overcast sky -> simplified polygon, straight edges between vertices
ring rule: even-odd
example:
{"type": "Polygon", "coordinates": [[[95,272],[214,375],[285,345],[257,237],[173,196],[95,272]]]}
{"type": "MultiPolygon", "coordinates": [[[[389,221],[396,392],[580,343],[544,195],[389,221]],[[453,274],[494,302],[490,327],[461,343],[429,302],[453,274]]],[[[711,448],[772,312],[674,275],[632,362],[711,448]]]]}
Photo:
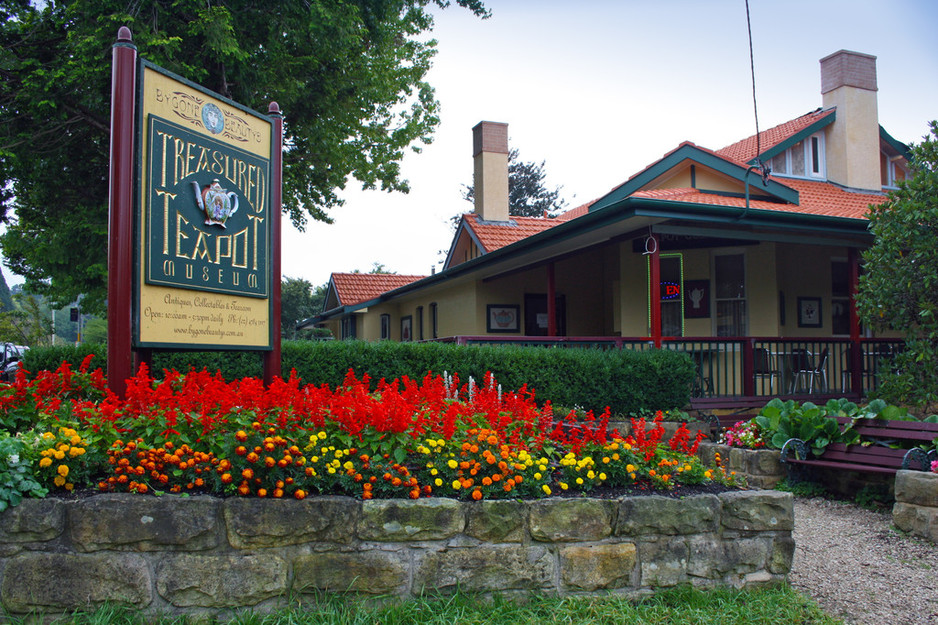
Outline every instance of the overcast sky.
{"type": "MultiPolygon", "coordinates": [[[[330,272],[369,271],[375,262],[400,274],[427,274],[443,260],[438,252],[449,247],[452,232],[449,217],[473,208],[461,198],[461,187],[472,179],[471,128],[482,119],[508,123],[509,142],[524,161],[545,161],[549,187],[562,186],[561,195],[572,207],[599,197],[685,140],[715,150],[755,133],[745,0],[485,0],[494,15],[483,21],[457,6],[438,12],[433,36],[440,44],[430,77],[442,106],[441,122],[432,145],[406,157],[402,169],[412,188],[410,195],[360,191],[352,179],[344,193],[346,205],[331,211],[335,224],[310,223],[302,234],[284,220],[283,275],[308,279],[314,285],[327,283],[330,272]]],[[[918,142],[927,133],[927,121],[938,118],[938,3],[933,0],[750,0],[759,125],[762,131],[821,106],[819,59],[842,48],[877,56],[879,119],[884,128],[900,142],[918,142]]]]}

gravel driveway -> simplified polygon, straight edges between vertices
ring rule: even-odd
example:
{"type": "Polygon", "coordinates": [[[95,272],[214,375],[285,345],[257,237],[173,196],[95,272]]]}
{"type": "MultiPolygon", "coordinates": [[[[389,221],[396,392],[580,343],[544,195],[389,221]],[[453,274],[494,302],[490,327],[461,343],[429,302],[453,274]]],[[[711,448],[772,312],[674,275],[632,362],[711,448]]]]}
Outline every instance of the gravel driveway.
{"type": "Polygon", "coordinates": [[[854,504],[817,498],[795,498],[795,535],[796,547],[790,581],[793,587],[813,597],[827,613],[850,624],[873,625],[938,624],[938,545],[924,540],[902,535],[893,528],[891,514],[866,510],[854,504]]]}

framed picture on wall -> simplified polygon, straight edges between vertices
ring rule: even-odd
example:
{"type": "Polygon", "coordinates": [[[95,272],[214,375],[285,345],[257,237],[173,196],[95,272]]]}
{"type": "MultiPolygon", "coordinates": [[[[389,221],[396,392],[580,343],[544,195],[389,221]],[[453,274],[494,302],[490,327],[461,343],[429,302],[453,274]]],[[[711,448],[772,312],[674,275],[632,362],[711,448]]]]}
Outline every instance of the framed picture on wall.
{"type": "Polygon", "coordinates": [[[489,304],[487,307],[487,332],[518,332],[520,329],[520,305],[507,305],[489,304]]]}
{"type": "Polygon", "coordinates": [[[710,280],[686,280],[683,282],[684,294],[684,314],[685,318],[710,318],[710,280]]]}
{"type": "Polygon", "coordinates": [[[820,328],[822,324],[821,298],[813,297],[797,297],[798,327],[820,328]]]}

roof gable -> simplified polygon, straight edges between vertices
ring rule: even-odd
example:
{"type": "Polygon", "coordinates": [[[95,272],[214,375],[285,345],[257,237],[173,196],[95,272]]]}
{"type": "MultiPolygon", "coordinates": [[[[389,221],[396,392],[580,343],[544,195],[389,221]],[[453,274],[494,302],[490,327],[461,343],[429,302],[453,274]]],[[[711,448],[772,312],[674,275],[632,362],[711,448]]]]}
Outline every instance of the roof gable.
{"type": "MultiPolygon", "coordinates": [[[[590,206],[589,211],[593,212],[617,203],[648,187],[683,163],[690,162],[713,170],[744,185],[748,170],[740,164],[690,142],[684,142],[677,148],[630,179],[590,206]]],[[[759,193],[764,196],[768,196],[782,202],[798,204],[798,193],[793,189],[771,179],[764,185],[759,184],[759,193]]],[[[749,177],[750,185],[760,178],[757,174],[749,177]]]]}
{"type": "Polygon", "coordinates": [[[756,157],[760,155],[757,150],[762,149],[761,158],[766,161],[807,137],[817,132],[835,121],[837,110],[833,108],[825,110],[819,108],[799,117],[759,133],[757,142],[757,136],[753,135],[716,151],[715,154],[738,163],[752,164],[756,157]]]}
{"type": "Polygon", "coordinates": [[[406,285],[426,277],[421,275],[377,274],[347,273],[333,273],[330,278],[329,291],[327,298],[327,311],[330,295],[335,294],[335,306],[350,306],[374,299],[386,292],[406,285]]]}

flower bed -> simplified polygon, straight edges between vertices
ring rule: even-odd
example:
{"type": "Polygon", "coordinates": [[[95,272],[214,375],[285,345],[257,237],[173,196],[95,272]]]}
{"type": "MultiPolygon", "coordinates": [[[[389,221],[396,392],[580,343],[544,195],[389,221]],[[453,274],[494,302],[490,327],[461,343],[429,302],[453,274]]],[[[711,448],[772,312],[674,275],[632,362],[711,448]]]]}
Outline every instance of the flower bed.
{"type": "Polygon", "coordinates": [[[447,498],[364,500],[348,497],[310,497],[304,500],[165,496],[160,498],[126,494],[103,494],[85,498],[28,500],[0,515],[0,600],[10,614],[57,613],[109,603],[134,606],[147,614],[221,614],[245,607],[263,611],[325,591],[408,597],[427,591],[570,594],[622,594],[635,597],[678,584],[749,586],[781,582],[790,571],[794,546],[792,496],[787,492],[737,490],[689,497],[549,498],[533,501],[463,501],[447,498]]]}
{"type": "Polygon", "coordinates": [[[609,413],[576,415],[556,421],[549,403],[539,407],[527,389],[505,394],[490,376],[481,387],[446,376],[427,375],[423,380],[372,381],[349,374],[339,389],[304,385],[294,376],[266,387],[256,378],[227,383],[217,374],[164,372],[164,378],[155,381],[144,367],[128,384],[125,400],[111,395],[100,372],[88,373],[85,363],[75,372],[65,363],[56,372],[41,372],[31,381],[21,372],[13,384],[0,386],[0,423],[14,437],[0,435],[0,468],[19,480],[0,490],[0,510],[24,497],[91,486],[106,492],[157,493],[193,493],[303,499],[311,495],[348,495],[363,499],[443,496],[461,499],[536,498],[570,492],[589,493],[593,488],[642,486],[666,490],[677,484],[703,484],[728,478],[718,467],[706,467],[695,455],[702,432],[693,440],[683,424],[666,440],[660,412],[653,422],[633,419],[628,437],[608,427],[609,413]]]}

